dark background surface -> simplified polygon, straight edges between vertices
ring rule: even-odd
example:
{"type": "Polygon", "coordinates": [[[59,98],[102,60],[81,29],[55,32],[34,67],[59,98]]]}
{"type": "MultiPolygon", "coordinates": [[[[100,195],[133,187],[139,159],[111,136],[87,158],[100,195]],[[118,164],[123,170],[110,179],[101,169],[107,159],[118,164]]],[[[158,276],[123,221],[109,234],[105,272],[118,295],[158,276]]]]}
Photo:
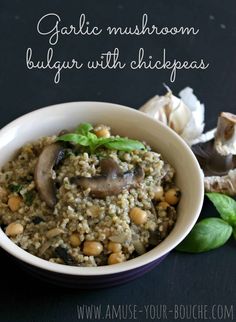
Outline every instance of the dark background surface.
{"type": "MultiPolygon", "coordinates": [[[[218,114],[221,110],[235,112],[236,90],[236,62],[235,58],[236,42],[236,4],[234,0],[222,1],[215,0],[143,1],[139,0],[119,1],[110,0],[92,1],[42,1],[4,1],[0,0],[0,33],[1,43],[0,66],[0,128],[17,117],[37,108],[61,102],[90,100],[114,102],[134,107],[140,106],[149,98],[158,93],[164,93],[163,82],[169,85],[176,94],[185,86],[191,86],[201,101],[205,103],[207,129],[215,126],[218,114]],[[169,83],[169,71],[127,70],[63,71],[61,82],[57,85],[53,83],[54,71],[28,71],[25,64],[25,52],[28,47],[32,47],[35,59],[44,60],[49,46],[46,38],[37,34],[36,25],[39,18],[50,11],[61,15],[62,25],[75,24],[80,14],[85,13],[89,21],[101,27],[111,24],[116,25],[131,25],[139,23],[143,13],[149,13],[150,24],[162,26],[193,26],[201,29],[197,36],[172,36],[110,37],[104,36],[84,38],[70,36],[61,38],[54,49],[56,59],[63,59],[95,57],[101,53],[118,46],[125,61],[136,55],[138,47],[143,47],[154,56],[160,56],[161,50],[165,47],[170,58],[194,60],[202,58],[211,65],[206,71],[178,71],[175,83],[169,83]]],[[[84,291],[65,289],[48,285],[30,276],[13,263],[4,253],[0,251],[1,274],[0,309],[0,321],[36,322],[77,321],[76,306],[84,304],[100,304],[105,308],[107,304],[137,304],[141,307],[146,304],[164,304],[172,306],[176,304],[202,304],[206,305],[221,304],[236,305],[236,275],[235,271],[236,255],[236,242],[232,240],[225,246],[215,251],[199,255],[188,255],[172,252],[160,266],[136,281],[115,288],[92,291],[84,291]]],[[[217,213],[206,200],[201,216],[211,216],[217,213]]],[[[137,321],[150,321],[141,315],[137,321]]],[[[234,317],[236,317],[236,307],[234,307],[234,317]]],[[[170,316],[168,321],[174,320],[170,316]]]]}

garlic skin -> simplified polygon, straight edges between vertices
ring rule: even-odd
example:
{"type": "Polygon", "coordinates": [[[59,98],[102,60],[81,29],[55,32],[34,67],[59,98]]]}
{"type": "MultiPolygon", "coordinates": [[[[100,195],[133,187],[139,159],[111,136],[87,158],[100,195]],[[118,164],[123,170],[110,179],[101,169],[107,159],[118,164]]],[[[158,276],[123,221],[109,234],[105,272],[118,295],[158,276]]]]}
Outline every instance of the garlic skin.
{"type": "Polygon", "coordinates": [[[181,99],[191,111],[191,118],[190,120],[186,126],[181,136],[191,147],[193,140],[194,140],[200,137],[200,136],[203,132],[205,124],[204,121],[204,117],[205,109],[204,104],[201,103],[193,93],[193,89],[189,87],[186,87],[186,88],[182,90],[179,94],[179,95],[181,99]]]}
{"type": "Polygon", "coordinates": [[[155,96],[144,104],[139,110],[143,112],[154,118],[155,120],[160,121],[171,128],[177,133],[191,146],[193,141],[197,139],[202,133],[204,128],[204,105],[200,103],[200,102],[193,93],[193,89],[187,87],[179,93],[180,99],[172,94],[171,90],[167,86],[167,91],[166,95],[162,96],[155,96]]]}
{"type": "Polygon", "coordinates": [[[191,142],[191,145],[193,145],[206,142],[212,140],[215,136],[216,128],[213,129],[208,131],[202,134],[191,142]]]}

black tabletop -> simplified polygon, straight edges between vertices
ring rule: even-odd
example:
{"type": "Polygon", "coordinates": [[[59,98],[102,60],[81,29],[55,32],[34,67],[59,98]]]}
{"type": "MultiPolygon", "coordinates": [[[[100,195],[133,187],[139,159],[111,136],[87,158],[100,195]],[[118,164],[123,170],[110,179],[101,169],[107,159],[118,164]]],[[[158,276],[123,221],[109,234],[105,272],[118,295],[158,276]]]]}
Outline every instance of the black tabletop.
{"type": "MultiPolygon", "coordinates": [[[[1,41],[0,66],[0,126],[2,127],[17,117],[35,109],[57,103],[72,101],[104,101],[118,103],[137,108],[157,93],[164,94],[163,82],[167,84],[177,94],[184,87],[191,86],[206,108],[206,130],[215,126],[218,114],[221,110],[235,112],[236,92],[235,88],[236,80],[236,4],[234,0],[223,1],[217,0],[128,0],[116,0],[40,1],[0,0],[0,37],[1,41]],[[75,58],[82,61],[99,58],[102,53],[119,48],[121,60],[128,62],[137,56],[138,48],[144,48],[147,56],[151,55],[156,59],[161,58],[164,47],[169,60],[191,61],[203,59],[210,66],[205,70],[177,70],[175,82],[170,82],[170,70],[130,69],[101,69],[91,70],[84,68],[80,69],[62,70],[59,84],[54,82],[55,69],[28,69],[26,65],[26,49],[32,47],[32,58],[35,62],[45,60],[49,46],[53,48],[55,61],[75,58]],[[149,25],[173,27],[190,26],[200,30],[197,35],[170,35],[110,36],[105,33],[95,36],[64,36],[60,34],[56,45],[48,44],[49,36],[38,34],[36,27],[39,19],[49,13],[56,13],[61,19],[59,27],[75,25],[83,12],[91,26],[97,26],[104,29],[108,26],[133,26],[140,23],[144,13],[148,14],[149,25]]],[[[215,251],[198,255],[182,254],[174,251],[156,268],[142,277],[128,284],[109,289],[84,291],[67,289],[49,285],[30,276],[19,268],[6,254],[0,251],[1,274],[0,293],[0,321],[34,322],[85,321],[94,321],[100,318],[79,315],[81,307],[92,304],[107,311],[106,321],[124,321],[129,319],[121,315],[109,315],[109,309],[115,308],[125,310],[125,304],[134,314],[135,306],[141,311],[137,315],[129,316],[130,320],[143,321],[172,321],[176,320],[193,321],[195,316],[190,312],[196,305],[210,314],[215,309],[216,320],[229,321],[236,318],[236,275],[235,271],[236,255],[235,241],[231,240],[227,245],[215,251]],[[161,309],[168,309],[167,316],[161,309]]],[[[217,214],[209,202],[205,201],[201,216],[210,216],[217,214]]],[[[53,20],[45,20],[41,30],[45,32],[53,28],[53,20]]],[[[206,320],[207,316],[203,314],[196,320],[206,320]]]]}

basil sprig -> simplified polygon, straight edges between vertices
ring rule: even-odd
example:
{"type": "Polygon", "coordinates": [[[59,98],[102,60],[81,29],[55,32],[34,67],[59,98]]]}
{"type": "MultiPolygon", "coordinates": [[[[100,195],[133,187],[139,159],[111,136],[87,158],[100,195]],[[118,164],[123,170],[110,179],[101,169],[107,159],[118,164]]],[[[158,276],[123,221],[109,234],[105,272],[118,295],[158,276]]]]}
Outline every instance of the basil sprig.
{"type": "Polygon", "coordinates": [[[222,194],[218,193],[206,193],[207,196],[215,206],[221,217],[222,218],[218,218],[212,217],[203,219],[197,223],[186,238],[178,245],[176,249],[181,252],[198,253],[209,251],[219,247],[225,244],[229,239],[233,235],[236,240],[236,202],[234,199],[222,194]]]}
{"type": "Polygon", "coordinates": [[[81,123],[77,129],[76,127],[75,133],[71,133],[59,136],[57,140],[62,141],[72,142],[89,148],[92,154],[96,149],[100,147],[104,147],[108,149],[113,149],[121,151],[129,152],[135,150],[144,150],[145,148],[144,144],[139,141],[121,137],[99,138],[93,133],[92,134],[93,126],[89,123],[81,123]]]}

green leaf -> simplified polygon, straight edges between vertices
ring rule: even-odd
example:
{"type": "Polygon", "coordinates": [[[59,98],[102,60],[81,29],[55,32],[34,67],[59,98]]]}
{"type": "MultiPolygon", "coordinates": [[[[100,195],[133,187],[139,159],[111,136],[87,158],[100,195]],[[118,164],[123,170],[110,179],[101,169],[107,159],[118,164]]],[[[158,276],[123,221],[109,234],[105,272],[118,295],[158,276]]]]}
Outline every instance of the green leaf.
{"type": "Polygon", "coordinates": [[[79,144],[83,146],[89,146],[90,144],[90,142],[87,136],[82,135],[73,133],[69,133],[71,134],[66,134],[59,137],[58,138],[57,140],[59,141],[74,142],[75,144],[79,144]]]}
{"type": "Polygon", "coordinates": [[[23,186],[24,185],[18,184],[10,184],[8,187],[11,192],[15,192],[18,193],[22,190],[23,186]]]}
{"type": "Polygon", "coordinates": [[[89,123],[83,123],[79,125],[76,129],[76,133],[83,135],[87,136],[86,135],[93,129],[93,126],[89,123]]]}
{"type": "Polygon", "coordinates": [[[90,141],[92,143],[97,143],[99,139],[97,137],[94,133],[90,133],[90,131],[87,135],[87,137],[90,141]]]}
{"type": "Polygon", "coordinates": [[[62,141],[71,142],[84,146],[88,146],[92,154],[98,147],[103,146],[109,149],[113,149],[123,151],[129,152],[129,151],[145,149],[145,147],[142,143],[138,141],[125,138],[118,137],[102,138],[98,138],[95,134],[90,132],[94,127],[89,123],[81,123],[76,130],[76,133],[71,133],[63,135],[57,138],[58,141],[62,141]]]}
{"type": "Polygon", "coordinates": [[[110,143],[109,141],[103,144],[106,148],[118,150],[123,151],[127,151],[127,152],[135,150],[140,150],[145,149],[145,146],[140,142],[136,140],[133,140],[125,138],[116,138],[112,140],[112,137],[110,143]]]}
{"type": "Polygon", "coordinates": [[[216,208],[222,218],[223,219],[227,222],[232,225],[236,225],[236,201],[228,196],[218,193],[206,193],[207,197],[209,198],[216,208]]]}
{"type": "Polygon", "coordinates": [[[198,253],[205,252],[219,247],[225,244],[230,237],[232,233],[232,227],[228,223],[223,220],[219,218],[206,218],[197,223],[189,234],[184,240],[184,241],[179,244],[176,249],[181,252],[198,253]]]}
{"type": "Polygon", "coordinates": [[[233,234],[235,241],[236,239],[236,227],[234,227],[233,230],[233,234]]]}

